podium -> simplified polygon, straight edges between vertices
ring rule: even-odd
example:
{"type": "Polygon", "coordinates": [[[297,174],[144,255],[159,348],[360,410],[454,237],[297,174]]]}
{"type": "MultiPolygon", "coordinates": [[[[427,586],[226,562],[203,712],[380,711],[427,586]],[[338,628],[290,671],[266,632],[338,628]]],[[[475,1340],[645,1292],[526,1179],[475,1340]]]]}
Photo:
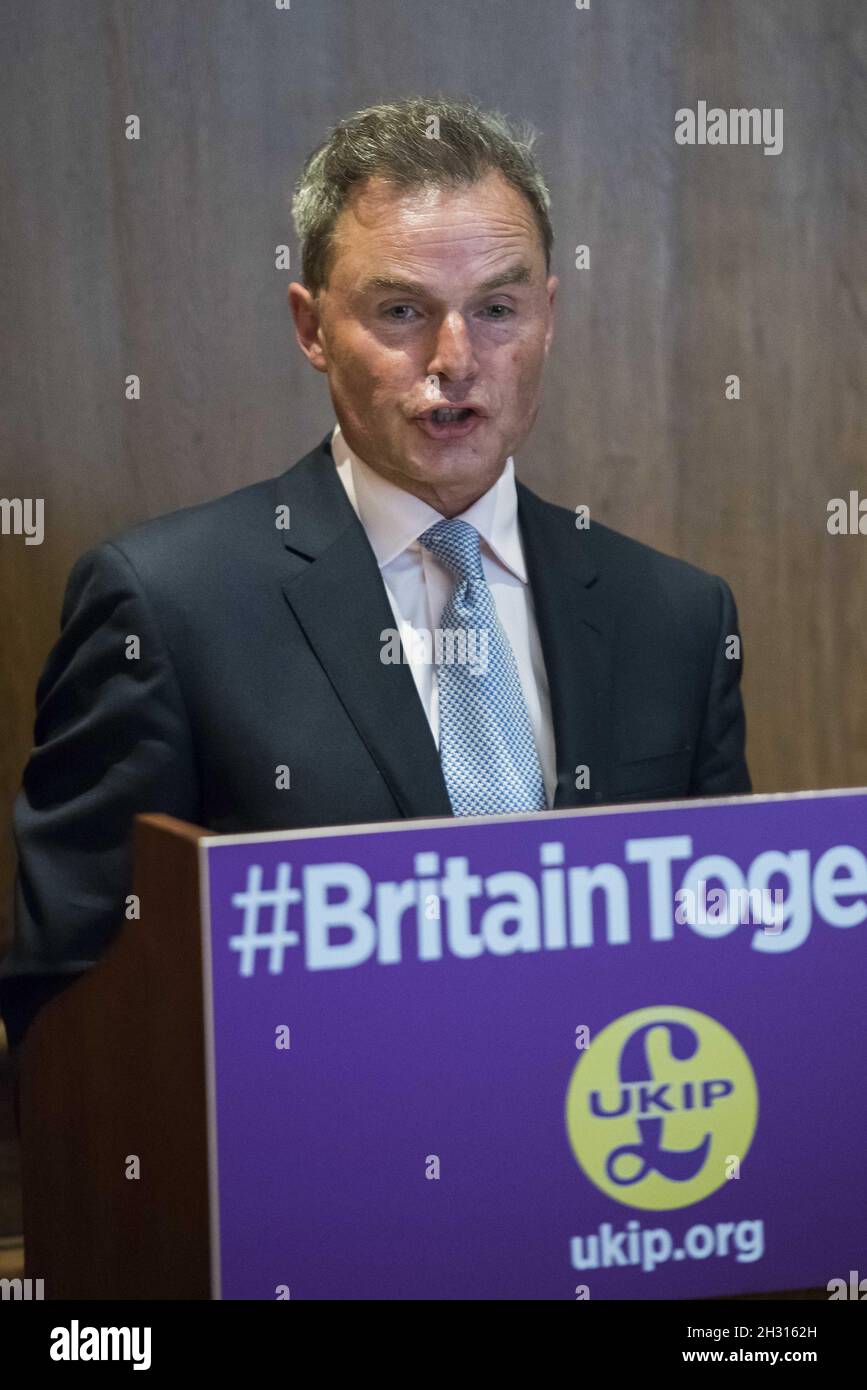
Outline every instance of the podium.
{"type": "Polygon", "coordinates": [[[19,1073],[25,1272],[41,1269],[47,1298],[126,1299],[206,1299],[210,1297],[209,1213],[203,974],[198,844],[207,832],[167,816],[142,816],[135,822],[133,891],[141,905],[141,919],[126,922],[104,958],[41,1008],[20,1046],[19,1073]],[[141,1177],[128,1177],[130,1155],[141,1159],[141,1177]]]}
{"type": "Polygon", "coordinates": [[[41,1009],[22,1044],[19,1058],[26,1276],[45,1279],[46,1298],[183,1299],[527,1299],[744,1297],[849,1284],[867,1248],[863,1176],[867,1107],[861,1072],[867,1039],[867,790],[645,804],[466,820],[446,819],[222,837],[162,815],[136,818],[132,909],[104,958],[41,1009]]]}

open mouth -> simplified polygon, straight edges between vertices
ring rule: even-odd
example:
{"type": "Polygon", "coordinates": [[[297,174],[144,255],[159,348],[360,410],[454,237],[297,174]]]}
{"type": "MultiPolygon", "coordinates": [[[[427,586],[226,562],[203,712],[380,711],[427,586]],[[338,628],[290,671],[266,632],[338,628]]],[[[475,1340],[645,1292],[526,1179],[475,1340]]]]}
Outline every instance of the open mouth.
{"type": "Polygon", "coordinates": [[[441,441],[447,441],[459,439],[472,432],[482,423],[483,417],[474,407],[436,407],[417,417],[416,424],[430,438],[441,441]]]}
{"type": "Polygon", "coordinates": [[[457,409],[447,408],[438,408],[427,413],[426,417],[436,424],[456,423],[464,420],[477,413],[471,408],[461,408],[457,409]]]}

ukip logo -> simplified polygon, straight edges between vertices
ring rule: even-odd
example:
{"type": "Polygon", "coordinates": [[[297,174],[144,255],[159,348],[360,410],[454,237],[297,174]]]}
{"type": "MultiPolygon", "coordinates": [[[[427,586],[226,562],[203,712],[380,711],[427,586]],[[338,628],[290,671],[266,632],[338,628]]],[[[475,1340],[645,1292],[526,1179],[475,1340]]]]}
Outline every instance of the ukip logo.
{"type": "Polygon", "coordinates": [[[721,1187],[745,1158],[755,1132],[758,1110],[757,1085],[750,1061],[733,1035],[713,1018],[681,1006],[655,1006],[632,1012],[613,1021],[594,1039],[574,1069],[566,1095],[566,1128],[575,1158],[587,1177],[612,1199],[634,1208],[665,1210],[693,1205],[721,1187]]]}

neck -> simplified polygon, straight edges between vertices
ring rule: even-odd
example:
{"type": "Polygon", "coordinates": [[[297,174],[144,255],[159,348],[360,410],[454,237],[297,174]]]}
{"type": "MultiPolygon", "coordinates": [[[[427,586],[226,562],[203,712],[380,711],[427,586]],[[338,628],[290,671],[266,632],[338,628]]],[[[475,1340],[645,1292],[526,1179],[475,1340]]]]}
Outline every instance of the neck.
{"type": "Polygon", "coordinates": [[[425,502],[445,518],[452,518],[464,512],[488,490],[492,483],[463,490],[449,489],[439,489],[415,480],[411,480],[392,478],[393,481],[425,502]]]}
{"type": "Polygon", "coordinates": [[[497,482],[505,467],[505,461],[484,476],[438,485],[427,480],[414,478],[404,473],[395,472],[385,467],[378,467],[374,470],[388,481],[425,502],[445,518],[452,518],[467,510],[497,482]]]}

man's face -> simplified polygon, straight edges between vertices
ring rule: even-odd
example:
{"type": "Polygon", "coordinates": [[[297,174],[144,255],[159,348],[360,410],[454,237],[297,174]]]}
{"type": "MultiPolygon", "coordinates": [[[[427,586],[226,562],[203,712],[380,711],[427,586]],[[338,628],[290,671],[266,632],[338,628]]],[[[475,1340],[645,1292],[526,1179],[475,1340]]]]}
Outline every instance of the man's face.
{"type": "Polygon", "coordinates": [[[289,287],[300,346],[316,369],[327,373],[334,410],[350,448],[372,468],[449,516],[463,510],[495,482],[507,459],[525,441],[539,410],[544,361],[552,339],[556,277],[546,278],[541,238],[529,203],[500,174],[492,173],[473,185],[450,189],[400,190],[377,178],[369,180],[340,215],[335,228],[334,257],[328,283],[315,301],[300,283],[289,287]],[[437,406],[457,406],[467,402],[473,409],[455,424],[439,424],[429,414],[437,406]]]}

